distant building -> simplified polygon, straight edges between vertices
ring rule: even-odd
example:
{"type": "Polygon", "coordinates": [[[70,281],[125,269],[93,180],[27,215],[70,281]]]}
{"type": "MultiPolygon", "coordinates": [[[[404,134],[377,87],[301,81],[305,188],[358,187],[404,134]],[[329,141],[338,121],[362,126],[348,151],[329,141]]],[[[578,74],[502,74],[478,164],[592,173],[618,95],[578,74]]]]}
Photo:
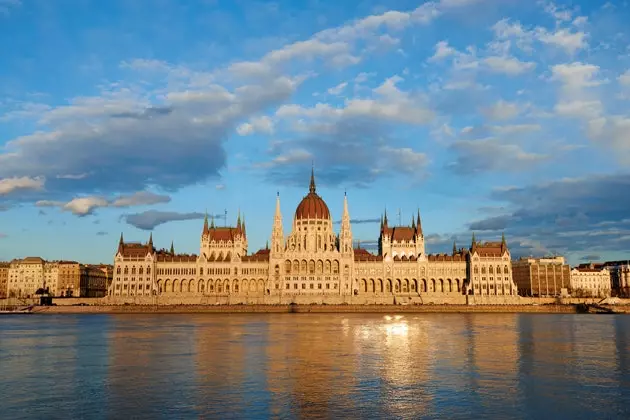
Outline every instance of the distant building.
{"type": "Polygon", "coordinates": [[[630,297],[630,261],[627,260],[623,261],[614,261],[606,262],[602,265],[610,271],[613,295],[614,294],[621,297],[630,297]]]}
{"type": "Polygon", "coordinates": [[[13,260],[9,265],[7,287],[7,295],[11,297],[33,297],[38,290],[43,289],[53,296],[60,297],[92,297],[105,296],[107,287],[108,275],[111,279],[112,266],[87,266],[74,261],[47,261],[39,257],[28,257],[23,259],[13,260]]]}
{"type": "Polygon", "coordinates": [[[425,253],[425,239],[419,212],[407,227],[390,225],[386,212],[381,220],[377,255],[353,246],[352,230],[347,201],[345,196],[339,232],[334,231],[332,218],[326,203],[316,192],[314,174],[311,174],[309,190],[295,210],[291,232],[284,236],[279,196],[271,230],[270,246],[249,255],[245,221],[239,216],[235,227],[218,227],[206,217],[201,235],[199,256],[176,254],[172,245],[170,250],[155,250],[152,234],[146,244],[125,242],[121,236],[114,258],[114,279],[108,291],[110,297],[162,296],[175,298],[188,296],[233,298],[243,303],[266,302],[330,303],[347,301],[356,296],[356,301],[365,296],[365,301],[394,302],[425,296],[444,297],[464,295],[516,296],[517,289],[512,280],[511,257],[504,237],[500,242],[479,243],[473,239],[470,249],[453,249],[452,255],[430,255],[425,253]]]}
{"type": "Polygon", "coordinates": [[[560,296],[570,292],[571,281],[570,267],[562,256],[539,258],[522,258],[512,263],[514,281],[518,289],[519,295],[523,296],[550,297],[560,296]]]}
{"type": "Polygon", "coordinates": [[[106,267],[94,265],[82,265],[80,268],[80,297],[103,297],[107,295],[108,281],[108,268],[106,267]]]}
{"type": "Polygon", "coordinates": [[[7,291],[9,272],[10,264],[5,262],[0,262],[0,298],[5,298],[9,295],[7,295],[7,291]]]}
{"type": "Polygon", "coordinates": [[[611,296],[611,280],[610,271],[601,264],[582,264],[571,271],[571,282],[572,296],[579,297],[604,297],[611,296]]]}

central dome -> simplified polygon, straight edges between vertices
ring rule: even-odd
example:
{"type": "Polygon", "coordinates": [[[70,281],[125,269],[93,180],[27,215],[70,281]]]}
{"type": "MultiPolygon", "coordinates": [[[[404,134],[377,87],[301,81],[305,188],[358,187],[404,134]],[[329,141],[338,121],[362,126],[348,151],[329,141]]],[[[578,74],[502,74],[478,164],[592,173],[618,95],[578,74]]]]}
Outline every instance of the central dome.
{"type": "Polygon", "coordinates": [[[314,177],[314,173],[312,170],[309,192],[302,200],[296,209],[295,218],[298,219],[330,219],[330,212],[325,202],[316,192],[314,177]]]}

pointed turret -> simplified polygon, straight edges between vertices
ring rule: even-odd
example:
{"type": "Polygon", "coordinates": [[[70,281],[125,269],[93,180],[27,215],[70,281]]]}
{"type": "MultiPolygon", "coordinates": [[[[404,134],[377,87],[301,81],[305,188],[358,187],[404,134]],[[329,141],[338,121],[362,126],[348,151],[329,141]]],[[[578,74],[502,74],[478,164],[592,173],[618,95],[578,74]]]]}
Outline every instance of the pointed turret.
{"type": "Polygon", "coordinates": [[[419,208],[417,211],[417,219],[416,226],[418,234],[423,235],[420,213],[419,208]]]}
{"type": "Polygon", "coordinates": [[[150,234],[149,242],[148,240],[147,247],[151,250],[153,250],[153,246],[152,231],[150,234]]]}
{"type": "Polygon", "coordinates": [[[476,248],[477,242],[476,244],[476,239],[475,232],[472,233],[471,246],[471,252],[475,252],[474,251],[476,248]]]}
{"type": "Polygon", "coordinates": [[[348,203],[347,194],[344,193],[344,197],[343,210],[340,233],[340,238],[341,250],[346,253],[351,253],[353,246],[352,238],[351,225],[348,207],[348,203]]]}
{"type": "Polygon", "coordinates": [[[416,228],[415,218],[412,215],[411,222],[411,228],[415,230],[416,228]]]}
{"type": "Polygon", "coordinates": [[[242,224],[242,232],[244,237],[246,237],[246,233],[245,218],[244,214],[243,213],[242,224]]]}
{"type": "Polygon", "coordinates": [[[213,229],[215,228],[215,224],[214,220],[215,218],[213,214],[211,218],[211,223],[210,228],[213,229]]]}
{"type": "Polygon", "coordinates": [[[174,242],[172,241],[170,249],[170,253],[173,255],[175,254],[174,247],[174,242]]]}
{"type": "Polygon", "coordinates": [[[208,234],[209,230],[208,223],[208,216],[207,209],[205,215],[204,219],[204,223],[203,232],[204,235],[208,234]]]}
{"type": "Polygon", "coordinates": [[[271,246],[271,252],[275,254],[277,253],[281,253],[284,248],[284,237],[283,230],[281,209],[280,204],[280,199],[279,192],[277,192],[276,203],[276,207],[274,216],[274,220],[272,229],[271,246]]]}
{"type": "Polygon", "coordinates": [[[120,240],[119,238],[118,252],[121,253],[123,252],[124,245],[124,241],[122,232],[121,231],[120,240]]]}
{"type": "Polygon", "coordinates": [[[388,226],[387,212],[385,208],[384,215],[384,228],[387,228],[388,226]]]}
{"type": "Polygon", "coordinates": [[[240,209],[238,211],[237,222],[237,226],[236,226],[239,231],[242,227],[241,224],[241,220],[240,209]]]}
{"type": "Polygon", "coordinates": [[[505,253],[507,250],[507,245],[504,232],[502,234],[501,249],[502,253],[505,253]]]}
{"type": "Polygon", "coordinates": [[[452,251],[454,257],[457,253],[456,241],[454,241],[453,244],[453,249],[452,251]]]}
{"type": "Polygon", "coordinates": [[[311,193],[315,193],[316,191],[315,181],[314,178],[314,167],[312,167],[312,171],[310,181],[309,192],[311,193]]]}

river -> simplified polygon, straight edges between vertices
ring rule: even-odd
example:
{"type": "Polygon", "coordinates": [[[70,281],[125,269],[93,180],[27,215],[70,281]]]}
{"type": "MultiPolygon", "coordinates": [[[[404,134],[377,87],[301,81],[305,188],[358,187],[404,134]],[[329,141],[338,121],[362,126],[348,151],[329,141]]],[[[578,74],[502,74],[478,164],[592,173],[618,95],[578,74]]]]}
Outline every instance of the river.
{"type": "Polygon", "coordinates": [[[412,314],[408,315],[356,314],[151,314],[87,315],[16,315],[0,317],[0,419],[158,419],[237,418],[406,419],[429,418],[454,419],[487,418],[533,419],[630,418],[630,316],[618,315],[538,314],[412,314]]]}

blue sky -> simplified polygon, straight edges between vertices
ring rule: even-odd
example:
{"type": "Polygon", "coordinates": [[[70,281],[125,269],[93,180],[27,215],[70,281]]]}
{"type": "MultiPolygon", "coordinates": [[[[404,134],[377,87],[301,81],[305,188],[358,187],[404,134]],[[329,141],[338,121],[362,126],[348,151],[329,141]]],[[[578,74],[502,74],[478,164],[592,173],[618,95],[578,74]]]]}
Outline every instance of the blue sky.
{"type": "Polygon", "coordinates": [[[0,260],[35,255],[92,262],[111,261],[121,231],[127,240],[146,240],[152,231],[157,247],[168,247],[173,239],[177,252],[198,253],[203,214],[207,211],[234,224],[239,210],[245,215],[251,253],[264,246],[271,232],[276,192],[280,192],[286,234],[290,229],[294,211],[306,190],[313,161],[319,190],[337,221],[341,217],[344,189],[348,194],[354,237],[369,248],[378,237],[378,218],[386,207],[391,220],[407,223],[420,207],[429,253],[450,251],[453,240],[467,246],[473,230],[480,239],[497,239],[504,231],[514,255],[567,254],[573,264],[590,259],[630,259],[630,39],[628,2],[483,0],[387,1],[285,1],[267,2],[214,0],[145,2],[137,0],[0,0],[0,260]]]}

